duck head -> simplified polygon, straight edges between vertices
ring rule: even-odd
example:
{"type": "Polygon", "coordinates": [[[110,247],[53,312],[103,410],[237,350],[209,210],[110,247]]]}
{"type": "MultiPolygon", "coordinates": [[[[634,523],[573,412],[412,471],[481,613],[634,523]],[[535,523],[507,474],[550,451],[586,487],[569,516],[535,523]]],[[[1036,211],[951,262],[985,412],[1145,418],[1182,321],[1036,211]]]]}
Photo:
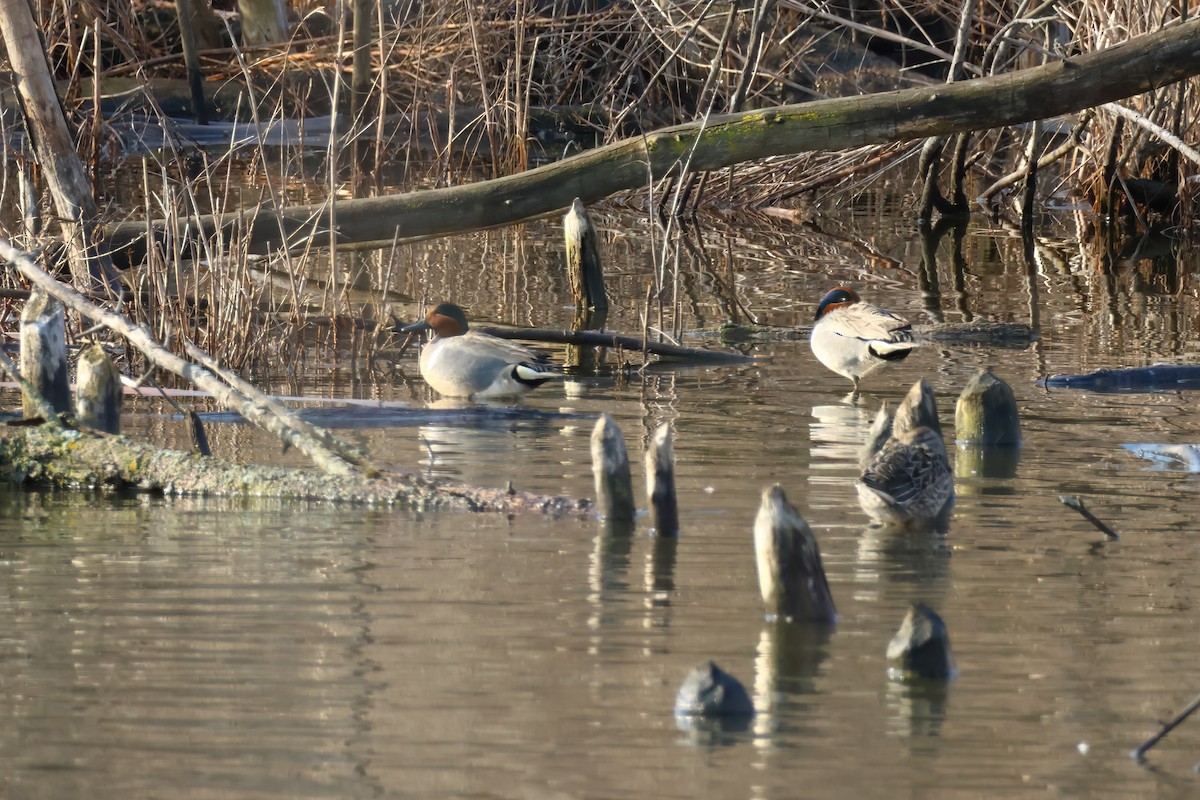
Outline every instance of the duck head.
{"type": "Polygon", "coordinates": [[[466,316],[462,308],[452,303],[442,303],[429,310],[424,320],[400,328],[400,332],[409,333],[416,333],[428,330],[432,330],[439,338],[446,338],[465,334],[469,328],[466,316]]]}
{"type": "Polygon", "coordinates": [[[857,302],[861,299],[853,289],[844,286],[840,286],[828,292],[821,300],[816,311],[815,320],[819,320],[827,313],[838,307],[847,306],[857,302]]]}

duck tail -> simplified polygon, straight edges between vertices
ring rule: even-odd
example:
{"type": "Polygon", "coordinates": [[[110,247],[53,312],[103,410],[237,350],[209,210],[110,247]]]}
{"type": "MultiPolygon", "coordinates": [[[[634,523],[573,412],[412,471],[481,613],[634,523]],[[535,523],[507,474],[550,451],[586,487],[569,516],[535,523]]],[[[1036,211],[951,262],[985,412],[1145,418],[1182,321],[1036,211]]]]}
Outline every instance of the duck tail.
{"type": "Polygon", "coordinates": [[[907,357],[915,347],[914,343],[909,341],[901,342],[891,342],[879,340],[873,340],[868,345],[868,349],[871,355],[886,361],[898,361],[907,357]]]}
{"type": "Polygon", "coordinates": [[[563,373],[554,366],[538,364],[521,363],[513,365],[510,373],[513,380],[520,384],[532,387],[536,387],[550,380],[564,377],[563,373]]]}

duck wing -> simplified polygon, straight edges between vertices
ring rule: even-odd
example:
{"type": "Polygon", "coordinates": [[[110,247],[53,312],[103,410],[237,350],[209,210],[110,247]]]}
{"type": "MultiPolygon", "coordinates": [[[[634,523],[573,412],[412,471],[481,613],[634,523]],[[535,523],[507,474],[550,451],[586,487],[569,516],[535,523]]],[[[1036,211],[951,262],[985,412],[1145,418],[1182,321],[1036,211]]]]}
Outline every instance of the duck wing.
{"type": "Polygon", "coordinates": [[[889,501],[889,505],[910,510],[914,516],[932,516],[937,514],[953,496],[953,476],[941,435],[926,427],[920,427],[904,433],[901,437],[890,439],[869,463],[859,478],[862,484],[889,501]]]}
{"type": "Polygon", "coordinates": [[[554,371],[558,369],[552,365],[550,357],[518,342],[474,331],[469,331],[460,338],[462,348],[479,358],[494,359],[507,364],[522,364],[539,371],[554,371]]]}
{"type": "Polygon", "coordinates": [[[839,335],[857,338],[868,342],[913,343],[913,334],[911,325],[908,321],[877,306],[866,303],[858,302],[839,309],[836,330],[839,335]]]}

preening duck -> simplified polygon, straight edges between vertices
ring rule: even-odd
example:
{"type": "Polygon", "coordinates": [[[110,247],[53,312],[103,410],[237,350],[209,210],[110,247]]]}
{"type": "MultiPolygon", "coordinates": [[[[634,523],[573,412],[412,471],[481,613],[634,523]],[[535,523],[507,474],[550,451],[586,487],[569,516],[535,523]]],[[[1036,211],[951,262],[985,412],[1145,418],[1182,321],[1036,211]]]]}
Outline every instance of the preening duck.
{"type": "Polygon", "coordinates": [[[831,370],[852,380],[855,394],[859,391],[860,379],[886,363],[904,359],[916,347],[911,326],[908,321],[877,306],[863,302],[854,290],[844,286],[833,289],[824,296],[819,304],[810,338],[811,347],[818,360],[831,370]]]}

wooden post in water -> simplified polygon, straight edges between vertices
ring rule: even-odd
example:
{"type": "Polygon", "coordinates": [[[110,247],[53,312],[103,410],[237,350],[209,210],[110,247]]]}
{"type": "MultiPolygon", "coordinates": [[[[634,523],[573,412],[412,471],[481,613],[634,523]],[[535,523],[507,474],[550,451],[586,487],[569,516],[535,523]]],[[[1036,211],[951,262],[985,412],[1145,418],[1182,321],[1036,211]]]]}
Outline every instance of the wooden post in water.
{"type": "Polygon", "coordinates": [[[936,613],[922,603],[915,603],[910,608],[899,629],[889,644],[887,650],[887,659],[895,664],[895,668],[907,676],[939,680],[946,680],[953,677],[956,672],[955,664],[950,647],[948,632],[944,623],[936,613]]]}
{"type": "MultiPolygon", "coordinates": [[[[970,380],[957,401],[955,416],[955,434],[958,444],[958,452],[954,466],[956,477],[965,479],[984,478],[1010,478],[1015,476],[1020,457],[1020,420],[1014,393],[1008,384],[987,370],[983,370],[970,380]]],[[[968,494],[979,490],[979,483],[963,480],[963,491],[968,494]]]]}
{"type": "Polygon", "coordinates": [[[195,13],[192,0],[177,0],[177,20],[179,28],[181,45],[183,50],[186,74],[191,98],[193,117],[198,125],[208,125],[208,110],[202,87],[202,74],[197,53],[197,44],[193,24],[195,13]]]}
{"type": "Polygon", "coordinates": [[[80,352],[77,363],[75,406],[76,418],[80,424],[111,434],[119,434],[121,401],[123,391],[118,370],[101,345],[95,342],[80,352]]]}
{"type": "MultiPolygon", "coordinates": [[[[23,309],[20,320],[20,371],[57,413],[71,412],[71,400],[69,388],[65,336],[65,309],[62,303],[39,288],[34,287],[23,309]]],[[[23,397],[23,413],[28,417],[39,416],[38,406],[27,397],[23,397]]]]}
{"type": "Polygon", "coordinates": [[[806,521],[788,501],[782,487],[775,485],[764,490],[754,525],[754,541],[760,589],[768,615],[799,622],[833,623],[836,619],[836,609],[828,585],[816,539],[806,521]]]}
{"type": "MultiPolygon", "coordinates": [[[[595,229],[580,198],[575,198],[570,209],[563,219],[563,224],[567,270],[576,308],[573,324],[573,331],[602,329],[606,322],[608,304],[595,229]]],[[[565,363],[568,367],[589,370],[595,367],[596,347],[568,346],[565,363]]]]}
{"type": "Polygon", "coordinates": [[[679,532],[678,512],[674,472],[673,442],[670,423],[663,423],[656,430],[646,451],[645,459],[646,473],[646,491],[651,513],[653,529],[658,536],[670,537],[677,536],[679,532]]]}
{"type": "Polygon", "coordinates": [[[988,370],[982,370],[970,380],[957,401],[955,417],[955,437],[961,443],[986,447],[1019,445],[1021,440],[1019,414],[1014,393],[1008,384],[988,370]]]}
{"type": "Polygon", "coordinates": [[[630,465],[626,446],[619,428],[608,413],[604,413],[597,421],[591,436],[591,451],[596,497],[597,511],[611,529],[626,529],[632,526],[636,510],[633,495],[630,465]]]}

